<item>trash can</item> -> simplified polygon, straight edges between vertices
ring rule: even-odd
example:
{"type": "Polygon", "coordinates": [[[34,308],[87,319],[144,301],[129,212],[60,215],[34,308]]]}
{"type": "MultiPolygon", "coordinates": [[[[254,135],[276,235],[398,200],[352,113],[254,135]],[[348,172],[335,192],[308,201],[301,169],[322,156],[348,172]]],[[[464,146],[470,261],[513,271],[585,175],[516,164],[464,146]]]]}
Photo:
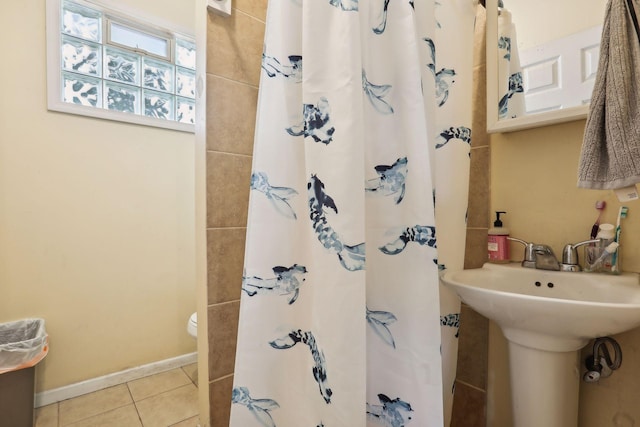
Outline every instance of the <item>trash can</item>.
{"type": "Polygon", "coordinates": [[[34,421],[35,373],[35,365],[45,357],[48,351],[48,336],[46,332],[44,319],[27,319],[0,324],[0,427],[33,427],[34,421]]]}

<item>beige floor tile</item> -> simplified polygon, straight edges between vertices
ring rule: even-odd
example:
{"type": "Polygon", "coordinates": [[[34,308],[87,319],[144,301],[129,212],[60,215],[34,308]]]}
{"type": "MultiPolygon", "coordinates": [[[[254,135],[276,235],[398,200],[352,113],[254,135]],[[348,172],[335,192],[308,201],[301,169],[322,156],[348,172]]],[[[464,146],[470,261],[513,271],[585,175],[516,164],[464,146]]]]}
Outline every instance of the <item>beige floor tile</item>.
{"type": "Polygon", "coordinates": [[[163,427],[170,426],[198,415],[198,394],[197,389],[193,383],[179,388],[136,402],[136,406],[144,427],[163,427]]]}
{"type": "Polygon", "coordinates": [[[183,370],[191,380],[197,387],[197,383],[198,377],[197,379],[198,371],[198,367],[197,363],[192,363],[194,364],[187,365],[182,367],[183,370]]]}
{"type": "Polygon", "coordinates": [[[197,416],[196,416],[183,421],[178,423],[171,426],[169,427],[200,427],[199,421],[199,417],[197,416]]]}
{"type": "Polygon", "coordinates": [[[59,407],[59,422],[60,426],[66,426],[72,423],[133,403],[129,390],[125,384],[116,386],[60,402],[59,407]]]}
{"type": "Polygon", "coordinates": [[[54,403],[43,407],[37,408],[35,411],[35,427],[58,427],[58,403],[54,403]]]}
{"type": "Polygon", "coordinates": [[[142,427],[142,425],[134,404],[132,404],[109,411],[83,420],[69,425],[67,427],[142,427]]]}
{"type": "Polygon", "coordinates": [[[188,375],[180,368],[176,368],[168,371],[156,374],[136,380],[127,383],[132,396],[136,402],[155,395],[178,388],[185,385],[193,383],[188,375]]]}

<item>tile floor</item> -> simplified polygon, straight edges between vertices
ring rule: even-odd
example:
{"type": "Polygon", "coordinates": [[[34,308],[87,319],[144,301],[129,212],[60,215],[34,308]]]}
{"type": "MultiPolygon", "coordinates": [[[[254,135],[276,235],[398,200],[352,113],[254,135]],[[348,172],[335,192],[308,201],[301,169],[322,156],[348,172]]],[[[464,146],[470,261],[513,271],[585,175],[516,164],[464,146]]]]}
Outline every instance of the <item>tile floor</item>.
{"type": "Polygon", "coordinates": [[[36,409],[36,418],[35,427],[198,427],[198,401],[196,363],[132,381],[95,392],[49,405],[36,409]]]}

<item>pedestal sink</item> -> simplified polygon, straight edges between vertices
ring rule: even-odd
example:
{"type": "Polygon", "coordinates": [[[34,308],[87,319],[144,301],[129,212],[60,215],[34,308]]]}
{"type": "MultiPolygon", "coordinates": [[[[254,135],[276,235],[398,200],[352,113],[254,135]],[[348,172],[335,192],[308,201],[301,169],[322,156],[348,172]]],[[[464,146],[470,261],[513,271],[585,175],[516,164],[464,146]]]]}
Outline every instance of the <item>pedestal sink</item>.
{"type": "Polygon", "coordinates": [[[524,268],[518,264],[487,264],[481,268],[455,271],[444,271],[441,276],[443,283],[457,293],[463,302],[499,325],[509,343],[509,352],[514,420],[514,427],[577,427],[578,411],[578,391],[581,371],[578,351],[593,338],[617,334],[640,326],[640,275],[633,273],[625,273],[617,276],[582,272],[561,272],[524,268]]]}

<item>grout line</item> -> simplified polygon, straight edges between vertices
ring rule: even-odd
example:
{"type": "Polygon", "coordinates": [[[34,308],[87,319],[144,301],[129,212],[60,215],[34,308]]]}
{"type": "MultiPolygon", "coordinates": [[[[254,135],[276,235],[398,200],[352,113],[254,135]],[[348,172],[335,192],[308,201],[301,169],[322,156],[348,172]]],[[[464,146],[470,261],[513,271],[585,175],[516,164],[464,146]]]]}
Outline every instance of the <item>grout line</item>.
{"type": "Polygon", "coordinates": [[[207,149],[206,152],[209,153],[223,154],[227,155],[243,157],[248,158],[252,158],[253,156],[252,154],[248,154],[236,153],[225,151],[215,150],[211,150],[207,149]]]}
{"type": "Polygon", "coordinates": [[[235,299],[233,300],[221,302],[215,302],[217,303],[207,305],[207,308],[209,308],[227,304],[238,303],[242,300],[240,299],[235,299]]]}
{"type": "Polygon", "coordinates": [[[247,86],[254,89],[259,90],[259,86],[257,86],[253,84],[238,80],[235,80],[231,78],[221,75],[206,71],[204,75],[208,75],[212,77],[219,78],[226,81],[242,85],[247,86]]]}
{"type": "MultiPolygon", "coordinates": [[[[167,389],[155,394],[147,396],[134,402],[135,403],[141,402],[145,401],[149,399],[155,398],[164,394],[175,391],[179,389],[192,386],[192,385],[195,386],[191,380],[190,381],[189,383],[180,385],[173,388],[167,389]]],[[[137,404],[136,407],[137,409],[137,404]]]]}
{"type": "Polygon", "coordinates": [[[210,380],[209,383],[212,383],[224,380],[230,377],[233,377],[234,375],[234,373],[231,373],[217,378],[213,380],[210,380]]]}
{"type": "Polygon", "coordinates": [[[197,375],[198,371],[197,369],[197,365],[196,363],[195,379],[191,377],[187,371],[185,370],[185,366],[190,366],[188,365],[182,366],[181,368],[183,372],[197,388],[198,386],[198,385],[196,381],[197,379],[197,375]]]}
{"type": "MultiPolygon", "coordinates": [[[[83,418],[75,420],[71,423],[63,426],[60,423],[60,414],[58,414],[58,424],[62,427],[72,426],[77,423],[84,422],[91,419],[120,409],[133,404],[137,413],[137,407],[135,407],[135,403],[132,399],[132,402],[118,406],[110,408],[83,418]]],[[[108,388],[117,387],[117,385],[108,388]]],[[[67,399],[72,401],[73,399],[67,399]]]]}
{"type": "Polygon", "coordinates": [[[236,8],[232,8],[232,11],[236,11],[236,12],[246,16],[264,24],[266,24],[266,22],[259,18],[255,16],[243,11],[236,8]]]}
{"type": "Polygon", "coordinates": [[[456,379],[456,383],[457,382],[475,390],[478,391],[482,392],[486,394],[487,392],[487,391],[481,388],[463,381],[456,379]]]}
{"type": "MultiPolygon", "coordinates": [[[[144,426],[141,415],[138,408],[137,403],[131,391],[129,384],[132,381],[127,381],[125,384],[129,392],[137,416],[141,426],[144,426]]],[[[154,375],[156,374],[151,374],[154,375]]],[[[144,378],[146,377],[141,377],[144,378]]]]}

